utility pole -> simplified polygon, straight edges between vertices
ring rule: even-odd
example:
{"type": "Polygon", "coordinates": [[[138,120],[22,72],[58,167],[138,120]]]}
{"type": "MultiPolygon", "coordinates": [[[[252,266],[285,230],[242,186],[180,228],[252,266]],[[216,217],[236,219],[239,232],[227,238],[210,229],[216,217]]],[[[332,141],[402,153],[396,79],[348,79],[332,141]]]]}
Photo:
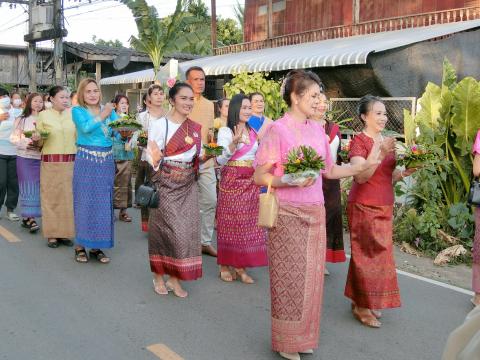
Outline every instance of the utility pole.
{"type": "Polygon", "coordinates": [[[212,48],[213,52],[217,45],[217,28],[216,9],[216,0],[211,0],[211,32],[212,48]]]}
{"type": "MultiPolygon", "coordinates": [[[[36,67],[37,61],[36,42],[28,42],[28,53],[27,57],[28,63],[29,85],[29,92],[37,92],[37,71],[36,67]]],[[[33,32],[32,10],[34,5],[35,0],[29,0],[29,33],[33,32]]]]}
{"type": "MultiPolygon", "coordinates": [[[[63,85],[63,75],[64,71],[63,62],[63,35],[55,38],[54,41],[54,61],[55,85],[63,85]]],[[[55,29],[63,29],[63,13],[62,0],[54,0],[54,25],[55,29]]]]}

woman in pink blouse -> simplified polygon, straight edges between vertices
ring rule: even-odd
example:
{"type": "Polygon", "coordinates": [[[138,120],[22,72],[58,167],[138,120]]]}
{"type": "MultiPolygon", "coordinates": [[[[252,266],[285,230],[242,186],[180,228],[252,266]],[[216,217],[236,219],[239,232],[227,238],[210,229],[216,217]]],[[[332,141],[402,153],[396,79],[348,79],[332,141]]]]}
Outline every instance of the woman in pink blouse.
{"type": "Polygon", "coordinates": [[[263,139],[256,155],[255,181],[259,185],[274,187],[280,206],[277,224],[269,233],[268,249],[271,291],[272,348],[285,358],[299,360],[301,353],[311,353],[318,345],[326,247],[326,233],[324,199],[322,188],[322,176],[317,179],[309,178],[301,184],[294,185],[284,182],[284,165],[287,161],[287,154],[293,148],[302,145],[312,146],[325,161],[324,178],[341,178],[355,175],[377,164],[380,156],[380,146],[377,145],[365,162],[354,166],[338,166],[333,164],[330,153],[329,142],[321,125],[309,119],[315,112],[319,104],[321,80],[311,71],[295,70],[288,74],[284,84],[284,99],[290,107],[289,111],[280,119],[274,122],[263,139]]]}
{"type": "MultiPolygon", "coordinates": [[[[475,209],[475,234],[474,238],[473,247],[472,282],[472,288],[475,293],[472,303],[476,306],[480,306],[480,206],[475,209]]],[[[480,176],[480,130],[477,134],[475,142],[473,148],[474,159],[473,164],[473,174],[476,178],[480,176]]]]}
{"type": "Polygon", "coordinates": [[[14,125],[14,129],[10,138],[12,143],[16,144],[17,152],[17,158],[16,158],[20,200],[22,212],[22,226],[26,228],[32,233],[39,230],[39,226],[34,219],[41,216],[40,195],[40,173],[41,155],[38,134],[33,134],[32,138],[27,138],[24,133],[26,131],[35,131],[37,118],[40,111],[44,110],[44,104],[42,95],[37,93],[33,93],[27,98],[25,107],[21,116],[16,118],[14,125]]]}

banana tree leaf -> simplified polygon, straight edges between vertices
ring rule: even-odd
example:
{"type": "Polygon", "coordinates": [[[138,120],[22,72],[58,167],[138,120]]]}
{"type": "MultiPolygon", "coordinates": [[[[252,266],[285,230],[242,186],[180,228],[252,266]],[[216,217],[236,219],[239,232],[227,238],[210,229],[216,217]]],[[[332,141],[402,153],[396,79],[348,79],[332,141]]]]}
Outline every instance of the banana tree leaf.
{"type": "MultiPolygon", "coordinates": [[[[453,90],[457,83],[457,75],[455,70],[453,66],[447,58],[444,58],[443,65],[442,87],[444,86],[449,90],[453,90]]],[[[442,97],[443,95],[443,88],[442,90],[442,97]]]]}
{"type": "Polygon", "coordinates": [[[421,108],[416,117],[416,121],[418,125],[422,125],[430,128],[433,130],[437,128],[440,116],[440,110],[442,105],[441,100],[441,88],[437,85],[432,83],[428,83],[425,92],[419,101],[421,108]]]}
{"type": "Polygon", "coordinates": [[[416,124],[414,119],[412,115],[409,110],[405,109],[404,110],[404,131],[405,141],[407,145],[411,145],[415,142],[416,134],[416,124]]]}
{"type": "Polygon", "coordinates": [[[455,147],[460,150],[460,155],[463,156],[470,153],[473,140],[480,126],[480,85],[473,77],[468,77],[460,81],[453,91],[453,115],[451,121],[452,130],[456,136],[455,147]]]}

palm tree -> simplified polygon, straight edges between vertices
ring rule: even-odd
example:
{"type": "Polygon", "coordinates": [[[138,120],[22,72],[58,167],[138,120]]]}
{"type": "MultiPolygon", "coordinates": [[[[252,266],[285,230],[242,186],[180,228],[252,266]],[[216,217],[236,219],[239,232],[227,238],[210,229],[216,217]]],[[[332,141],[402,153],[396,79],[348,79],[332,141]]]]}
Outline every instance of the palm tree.
{"type": "Polygon", "coordinates": [[[234,11],[235,17],[238,22],[240,25],[243,34],[244,32],[244,21],[245,7],[240,4],[238,0],[235,6],[234,7],[234,11]]]}
{"type": "MultiPolygon", "coordinates": [[[[201,32],[188,32],[180,31],[188,26],[198,25],[204,22],[196,16],[187,13],[186,11],[189,1],[183,0],[178,0],[173,15],[160,20],[156,8],[147,4],[146,0],[118,0],[130,9],[134,17],[138,31],[138,37],[132,36],[130,39],[130,45],[138,51],[147,53],[153,64],[153,69],[156,76],[160,68],[164,56],[176,52],[180,52],[195,44],[197,47],[205,42],[205,35],[201,32]]],[[[207,36],[209,34],[207,25],[207,36]]]]}

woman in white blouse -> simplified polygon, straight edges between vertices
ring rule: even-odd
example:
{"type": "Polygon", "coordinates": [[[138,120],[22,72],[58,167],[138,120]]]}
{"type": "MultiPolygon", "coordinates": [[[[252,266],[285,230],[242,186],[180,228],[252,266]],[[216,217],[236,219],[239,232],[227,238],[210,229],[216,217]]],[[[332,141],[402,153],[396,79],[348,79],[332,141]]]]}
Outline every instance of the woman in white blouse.
{"type": "Polygon", "coordinates": [[[180,285],[180,280],[194,280],[202,276],[202,267],[198,194],[198,186],[196,181],[201,149],[201,125],[187,118],[192,110],[194,101],[193,91],[189,84],[177,83],[169,90],[169,100],[172,107],[171,111],[161,118],[150,123],[148,134],[147,159],[154,169],[151,180],[159,193],[159,208],[151,209],[148,224],[148,236],[150,265],[153,276],[154,291],[160,295],[165,295],[172,290],[176,296],[183,298],[189,294],[180,285]],[[164,275],[169,275],[168,281],[164,280],[164,275]]]}
{"type": "Polygon", "coordinates": [[[259,207],[259,200],[260,188],[254,184],[253,175],[254,171],[253,164],[258,146],[258,137],[255,131],[248,126],[247,122],[251,114],[251,102],[244,94],[234,95],[230,102],[227,121],[227,127],[220,128],[218,135],[218,144],[224,147],[223,154],[217,158],[217,162],[222,166],[217,208],[217,237],[218,253],[217,262],[220,266],[220,277],[223,281],[230,282],[239,277],[243,283],[251,284],[255,281],[246,273],[245,268],[263,266],[267,266],[266,239],[266,234],[265,230],[257,226],[259,207]]]}

